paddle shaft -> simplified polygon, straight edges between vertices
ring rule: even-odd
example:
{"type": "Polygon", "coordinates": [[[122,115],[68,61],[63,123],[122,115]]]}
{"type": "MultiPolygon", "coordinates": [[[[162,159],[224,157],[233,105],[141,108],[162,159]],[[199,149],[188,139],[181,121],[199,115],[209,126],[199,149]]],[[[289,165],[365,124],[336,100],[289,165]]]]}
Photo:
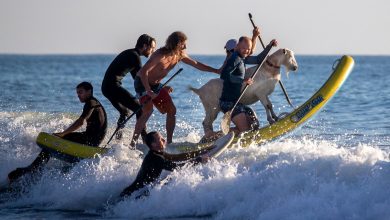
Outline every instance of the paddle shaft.
{"type": "MultiPolygon", "coordinates": [[[[243,96],[249,85],[247,84],[246,84],[238,99],[231,110],[229,111],[232,112],[234,110],[236,106],[239,102],[243,96]]],[[[263,59],[263,60],[256,68],[254,72],[254,73],[249,77],[253,79],[256,75],[260,68],[262,66],[266,59],[263,59]]]]}
{"type": "MultiPolygon", "coordinates": [[[[279,86],[280,85],[285,96],[287,100],[287,101],[291,107],[295,109],[295,108],[291,101],[283,84],[280,78],[279,82],[279,86]]],[[[253,20],[252,17],[251,13],[249,13],[249,18],[254,28],[255,27],[257,26],[255,25],[253,20]]],[[[259,34],[258,38],[260,41],[262,45],[263,49],[265,49],[265,46],[259,34]]]]}
{"type": "MultiPolygon", "coordinates": [[[[143,107],[142,103],[141,106],[128,117],[120,124],[122,125],[126,124],[128,120],[129,120],[140,111],[143,107]]],[[[173,75],[162,85],[160,89],[162,89],[164,87],[175,77],[184,69],[182,68],[181,68],[173,75]]],[[[118,125],[116,129],[110,138],[107,143],[103,148],[104,148],[108,145],[120,128],[118,125]]],[[[149,102],[151,99],[149,99],[145,102],[149,102]]]]}

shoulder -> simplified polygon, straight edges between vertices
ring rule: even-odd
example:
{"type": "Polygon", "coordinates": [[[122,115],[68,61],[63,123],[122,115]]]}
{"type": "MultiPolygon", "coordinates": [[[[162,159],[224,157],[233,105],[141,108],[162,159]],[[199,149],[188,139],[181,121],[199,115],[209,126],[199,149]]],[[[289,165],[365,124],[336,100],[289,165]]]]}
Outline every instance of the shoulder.
{"type": "Polygon", "coordinates": [[[140,57],[137,50],[134,48],[130,49],[128,49],[121,52],[117,57],[131,58],[140,57]]]}
{"type": "Polygon", "coordinates": [[[235,52],[227,59],[227,63],[228,63],[235,66],[236,65],[237,65],[242,62],[243,62],[243,59],[239,56],[237,52],[235,52]]]}
{"type": "Polygon", "coordinates": [[[94,97],[91,97],[87,102],[86,100],[85,105],[88,106],[93,107],[91,108],[98,107],[102,107],[101,103],[94,97]]]}
{"type": "Polygon", "coordinates": [[[164,161],[164,157],[162,155],[155,152],[151,150],[149,150],[149,151],[146,155],[143,161],[143,164],[150,164],[148,165],[155,164],[159,164],[163,162],[164,161]]]}
{"type": "Polygon", "coordinates": [[[160,51],[158,49],[157,51],[153,53],[150,57],[147,62],[154,62],[159,61],[165,58],[167,56],[160,51]]]}

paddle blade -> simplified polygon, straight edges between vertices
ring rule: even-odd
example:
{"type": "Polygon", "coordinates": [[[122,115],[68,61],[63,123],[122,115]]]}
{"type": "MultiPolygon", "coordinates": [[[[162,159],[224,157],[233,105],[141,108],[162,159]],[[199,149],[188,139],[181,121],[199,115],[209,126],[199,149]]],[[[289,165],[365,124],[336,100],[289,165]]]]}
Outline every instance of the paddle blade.
{"type": "Polygon", "coordinates": [[[230,129],[231,115],[232,112],[230,111],[226,113],[225,113],[222,119],[221,124],[221,129],[224,135],[226,135],[229,131],[230,129]]]}

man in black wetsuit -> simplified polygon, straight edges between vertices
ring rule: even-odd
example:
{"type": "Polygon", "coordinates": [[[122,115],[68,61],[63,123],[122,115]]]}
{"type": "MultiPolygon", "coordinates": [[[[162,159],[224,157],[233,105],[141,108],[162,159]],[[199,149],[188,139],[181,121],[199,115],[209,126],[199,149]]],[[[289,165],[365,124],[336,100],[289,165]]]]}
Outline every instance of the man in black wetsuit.
{"type": "MultiPolygon", "coordinates": [[[[184,163],[177,163],[172,161],[168,159],[164,151],[167,143],[160,133],[155,131],[147,134],[145,138],[145,141],[150,150],[145,157],[136,178],[133,183],[122,191],[121,197],[130,196],[134,192],[142,188],[147,185],[151,184],[158,179],[163,170],[167,170],[171,171],[186,164],[184,163]]],[[[196,164],[202,162],[202,163],[207,162],[209,156],[201,155],[191,161],[196,164]]]]}
{"type": "MultiPolygon", "coordinates": [[[[107,118],[105,110],[98,100],[93,96],[93,89],[92,85],[88,82],[81,82],[76,88],[77,94],[79,99],[81,103],[85,103],[81,116],[69,127],[60,133],[56,133],[54,134],[64,139],[83,144],[97,147],[101,143],[105,136],[107,127],[107,118]],[[83,126],[84,122],[88,123],[87,124],[85,132],[73,132],[75,131],[83,126]]],[[[38,156],[31,165],[23,168],[18,168],[7,175],[11,183],[12,182],[25,174],[30,173],[37,171],[45,165],[49,161],[50,157],[50,153],[43,149],[38,156]]]]}
{"type": "MultiPolygon", "coordinates": [[[[156,45],[155,39],[145,33],[138,38],[135,48],[126,50],[120,53],[112,62],[109,66],[106,72],[103,80],[101,89],[103,94],[119,112],[120,116],[118,120],[118,127],[123,129],[124,125],[123,122],[130,113],[129,109],[134,112],[138,110],[141,106],[137,98],[130,93],[126,89],[122,87],[122,79],[130,72],[134,80],[134,78],[142,66],[140,55],[148,57],[154,52],[156,45]]],[[[119,130],[116,136],[120,140],[122,136],[122,131],[119,130]]],[[[144,123],[136,121],[136,129],[143,125],[144,123]]],[[[141,109],[137,114],[137,120],[141,114],[142,115],[141,109]]],[[[143,136],[147,134],[144,128],[141,134],[143,136]]]]}

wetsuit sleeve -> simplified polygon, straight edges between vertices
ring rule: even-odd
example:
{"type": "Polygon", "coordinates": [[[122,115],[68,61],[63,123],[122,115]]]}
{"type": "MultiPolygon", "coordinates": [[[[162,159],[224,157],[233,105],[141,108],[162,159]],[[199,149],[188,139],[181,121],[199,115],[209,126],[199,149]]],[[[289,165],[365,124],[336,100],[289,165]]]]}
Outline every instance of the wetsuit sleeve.
{"type": "Polygon", "coordinates": [[[132,63],[129,65],[133,68],[130,69],[131,76],[132,74],[133,79],[135,79],[137,73],[141,68],[142,66],[141,57],[134,53],[131,57],[129,62],[132,63]]]}
{"type": "Polygon", "coordinates": [[[146,185],[154,181],[160,174],[154,164],[158,164],[159,157],[153,157],[150,153],[145,156],[145,157],[140,169],[136,177],[136,178],[131,185],[126,188],[122,191],[121,196],[129,196],[134,192],[142,188],[146,185]],[[158,172],[157,175],[153,175],[153,171],[158,172]]]}
{"type": "Polygon", "coordinates": [[[122,191],[120,195],[123,197],[124,196],[129,196],[134,192],[144,187],[144,184],[143,183],[136,180],[137,181],[135,181],[129,186],[122,191]]]}
{"type": "Polygon", "coordinates": [[[167,159],[164,159],[163,163],[162,164],[163,169],[167,170],[172,171],[177,168],[183,166],[184,166],[185,163],[180,163],[182,164],[176,163],[167,159]]]}
{"type": "Polygon", "coordinates": [[[244,64],[259,64],[264,60],[271,49],[272,48],[272,44],[269,44],[261,53],[256,56],[250,56],[246,58],[244,62],[246,63],[244,64]]]}

